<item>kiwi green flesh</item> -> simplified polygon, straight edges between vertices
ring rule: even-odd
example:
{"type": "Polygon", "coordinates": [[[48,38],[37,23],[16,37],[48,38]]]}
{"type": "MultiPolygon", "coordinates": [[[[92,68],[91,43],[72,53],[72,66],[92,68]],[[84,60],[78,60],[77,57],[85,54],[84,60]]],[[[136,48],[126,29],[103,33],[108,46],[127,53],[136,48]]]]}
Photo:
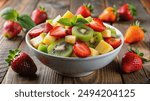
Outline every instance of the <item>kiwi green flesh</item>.
{"type": "Polygon", "coordinates": [[[50,45],[49,45],[48,49],[48,53],[52,55],[59,56],[68,57],[72,54],[72,50],[73,46],[71,44],[67,43],[63,40],[60,41],[60,40],[56,42],[55,42],[50,45]]]}
{"type": "Polygon", "coordinates": [[[46,53],[47,53],[47,45],[41,44],[38,46],[38,50],[43,52],[46,53]]]}
{"type": "Polygon", "coordinates": [[[90,47],[95,48],[101,40],[103,40],[102,34],[99,32],[94,32],[93,36],[88,43],[90,47]]]}
{"type": "Polygon", "coordinates": [[[72,29],[72,34],[78,38],[76,39],[82,40],[80,41],[88,42],[93,36],[93,31],[94,33],[93,29],[92,29],[87,26],[74,26],[72,29]]]}
{"type": "Polygon", "coordinates": [[[112,28],[109,28],[109,29],[111,32],[111,36],[113,37],[117,37],[116,30],[112,28]]]}

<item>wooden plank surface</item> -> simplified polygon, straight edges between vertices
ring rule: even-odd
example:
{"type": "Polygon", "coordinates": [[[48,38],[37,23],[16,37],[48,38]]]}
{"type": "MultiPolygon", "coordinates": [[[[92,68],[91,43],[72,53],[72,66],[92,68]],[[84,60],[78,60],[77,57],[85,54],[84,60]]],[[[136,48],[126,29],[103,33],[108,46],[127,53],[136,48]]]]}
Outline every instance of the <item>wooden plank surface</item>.
{"type": "MultiPolygon", "coordinates": [[[[16,38],[12,40],[9,40],[3,37],[1,37],[0,42],[0,58],[1,56],[0,63],[0,82],[2,82],[2,80],[8,68],[8,67],[5,61],[4,61],[8,54],[8,50],[12,49],[17,48],[24,39],[25,33],[21,32],[19,36],[16,38]]],[[[15,0],[15,2],[11,0],[9,0],[6,4],[5,8],[6,7],[10,6],[18,10],[18,12],[22,13],[23,12],[27,14],[29,14],[34,8],[36,4],[37,1],[38,3],[38,0],[30,1],[32,0],[15,0]],[[22,4],[24,5],[19,5],[22,4]]],[[[0,30],[1,30],[0,35],[2,35],[2,27],[0,30]]],[[[3,20],[1,19],[3,22],[5,20],[3,20]]],[[[2,24],[0,25],[3,25],[3,23],[2,21],[2,24]]]]}
{"type": "MultiPolygon", "coordinates": [[[[42,83],[46,84],[51,83],[51,84],[58,83],[56,84],[61,83],[62,83],[62,76],[58,74],[54,71],[48,67],[44,65],[39,61],[38,60],[34,55],[34,54],[31,53],[26,44],[25,40],[23,40],[19,48],[23,51],[27,52],[33,59],[37,66],[38,70],[36,74],[38,76],[36,76],[30,80],[28,78],[22,77],[21,76],[16,74],[16,73],[11,70],[13,69],[9,69],[7,74],[5,78],[5,81],[3,83],[30,83],[28,84],[35,83],[42,83]]],[[[60,2],[55,1],[57,0],[40,0],[38,4],[37,3],[37,7],[41,6],[45,7],[48,13],[49,17],[49,18],[53,18],[57,16],[59,14],[61,15],[65,13],[68,8],[69,10],[69,0],[63,0],[60,2]]]]}
{"type": "Polygon", "coordinates": [[[149,14],[150,14],[150,0],[140,0],[143,5],[149,14]]]}
{"type": "MultiPolygon", "coordinates": [[[[85,77],[77,78],[73,78],[60,75],[48,67],[44,65],[31,53],[26,44],[24,38],[25,34],[21,33],[23,34],[19,37],[13,40],[9,41],[6,39],[0,36],[0,48],[0,57],[6,57],[7,54],[9,49],[15,48],[19,47],[22,50],[26,52],[31,55],[31,56],[35,62],[38,68],[38,70],[35,76],[31,78],[28,78],[22,77],[13,72],[11,68],[10,67],[3,81],[3,83],[14,84],[15,83],[30,84],[41,83],[45,84],[64,83],[81,83],[79,84],[88,83],[105,83],[103,84],[110,83],[150,83],[150,64],[144,64],[143,67],[145,68],[138,72],[136,72],[129,74],[122,74],[120,70],[120,67],[121,59],[124,54],[127,50],[126,50],[129,45],[125,44],[124,45],[119,55],[114,60],[114,61],[102,69],[98,70],[94,72],[90,75],[85,77]]],[[[48,12],[49,18],[53,18],[57,15],[60,14],[62,15],[68,9],[69,9],[74,13],[79,6],[84,3],[90,3],[95,6],[95,11],[92,15],[96,17],[97,16],[99,15],[106,6],[111,6],[114,4],[118,6],[122,5],[124,3],[134,3],[137,8],[139,13],[137,19],[140,20],[143,25],[147,31],[147,33],[150,33],[150,28],[149,30],[150,23],[149,16],[144,9],[140,1],[141,0],[139,0],[135,3],[131,0],[125,0],[127,1],[120,0],[116,2],[116,0],[63,0],[36,0],[36,2],[32,0],[14,0],[15,2],[12,2],[12,0],[7,0],[9,1],[2,7],[5,7],[12,5],[11,6],[16,8],[19,12],[30,14],[35,8],[41,5],[42,6],[46,7],[46,8],[48,12]],[[17,1],[19,2],[18,4],[17,1]]],[[[134,47],[139,47],[141,51],[145,53],[146,57],[149,58],[150,54],[150,34],[146,34],[146,37],[144,41],[136,44],[131,45],[134,47]]],[[[8,68],[5,62],[4,63],[4,58],[0,58],[0,80],[1,82],[8,68]]],[[[119,22],[112,25],[116,27],[124,33],[127,28],[132,22],[119,22]]],[[[4,23],[3,19],[1,23],[1,25],[4,23]]],[[[2,25],[1,27],[0,25],[0,30],[2,27],[2,25]]]]}
{"type": "MultiPolygon", "coordinates": [[[[143,7],[139,1],[137,0],[136,3],[132,0],[128,0],[124,1],[125,0],[119,0],[117,4],[115,1],[117,0],[107,0],[107,3],[106,1],[107,6],[112,6],[114,4],[118,7],[125,3],[127,3],[134,4],[136,6],[137,10],[137,15],[138,13],[136,20],[139,20],[145,29],[147,30],[147,34],[145,34],[145,39],[141,42],[134,44],[130,45],[126,44],[124,44],[123,49],[122,47],[121,51],[118,56],[120,62],[121,64],[122,55],[123,57],[126,51],[127,53],[127,49],[129,46],[136,47],[137,47],[145,54],[146,58],[149,58],[150,54],[150,35],[148,33],[150,33],[150,28],[149,30],[150,23],[150,19],[149,19],[150,17],[145,11],[143,8],[143,7]]],[[[140,71],[128,74],[122,74],[124,83],[148,83],[149,81],[149,74],[150,72],[147,72],[148,70],[144,68],[145,69],[140,70],[140,71]]],[[[122,22],[114,23],[113,26],[114,26],[120,30],[124,35],[126,30],[133,22],[134,21],[130,21],[128,22],[122,22]]],[[[150,65],[146,65],[146,66],[150,66],[150,65]]]]}

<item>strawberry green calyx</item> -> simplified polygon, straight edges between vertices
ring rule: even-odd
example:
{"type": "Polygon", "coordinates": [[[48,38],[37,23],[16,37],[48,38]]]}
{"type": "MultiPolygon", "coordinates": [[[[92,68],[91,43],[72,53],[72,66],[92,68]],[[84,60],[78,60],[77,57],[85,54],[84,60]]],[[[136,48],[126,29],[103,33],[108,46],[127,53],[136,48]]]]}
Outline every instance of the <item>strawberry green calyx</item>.
{"type": "Polygon", "coordinates": [[[128,50],[130,52],[132,52],[136,54],[141,57],[141,58],[144,64],[144,62],[150,62],[150,60],[149,60],[145,58],[143,58],[144,54],[145,53],[140,52],[138,48],[133,49],[131,46],[128,50]]]}
{"type": "Polygon", "coordinates": [[[147,31],[142,27],[144,26],[141,26],[140,22],[138,20],[134,22],[133,25],[136,26],[140,27],[145,33],[147,31]]]}
{"type": "Polygon", "coordinates": [[[11,61],[13,61],[13,59],[17,56],[18,56],[21,51],[19,49],[15,49],[13,50],[9,50],[9,54],[6,60],[5,58],[5,60],[10,66],[11,62],[11,61]]]}
{"type": "Polygon", "coordinates": [[[94,6],[89,3],[87,4],[82,4],[85,6],[91,11],[89,12],[93,12],[94,8],[94,6]]]}
{"type": "Polygon", "coordinates": [[[137,14],[136,7],[134,5],[130,4],[127,5],[129,5],[129,9],[132,15],[132,16],[136,16],[137,14]]]}
{"type": "Polygon", "coordinates": [[[42,11],[46,12],[46,11],[45,7],[40,6],[39,9],[42,11]]]}

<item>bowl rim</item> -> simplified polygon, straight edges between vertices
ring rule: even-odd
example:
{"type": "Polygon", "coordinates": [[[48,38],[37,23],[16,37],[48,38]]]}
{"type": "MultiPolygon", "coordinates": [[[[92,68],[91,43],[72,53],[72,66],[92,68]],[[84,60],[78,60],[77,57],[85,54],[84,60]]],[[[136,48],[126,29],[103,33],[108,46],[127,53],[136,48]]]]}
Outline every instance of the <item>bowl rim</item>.
{"type": "Polygon", "coordinates": [[[25,40],[28,46],[28,47],[41,54],[55,58],[57,58],[67,60],[89,60],[93,59],[102,58],[112,54],[118,51],[119,51],[120,47],[121,49],[124,43],[124,37],[122,33],[120,31],[121,30],[119,30],[115,27],[107,23],[105,23],[103,24],[109,27],[113,28],[118,32],[119,32],[119,36],[121,40],[121,45],[115,49],[110,52],[100,55],[96,56],[92,56],[84,58],[74,57],[68,57],[56,56],[45,53],[40,51],[36,49],[31,45],[29,41],[30,41],[29,38],[29,32],[34,29],[38,27],[39,25],[39,27],[45,24],[46,23],[42,23],[42,24],[37,25],[28,31],[25,37],[25,40]]]}

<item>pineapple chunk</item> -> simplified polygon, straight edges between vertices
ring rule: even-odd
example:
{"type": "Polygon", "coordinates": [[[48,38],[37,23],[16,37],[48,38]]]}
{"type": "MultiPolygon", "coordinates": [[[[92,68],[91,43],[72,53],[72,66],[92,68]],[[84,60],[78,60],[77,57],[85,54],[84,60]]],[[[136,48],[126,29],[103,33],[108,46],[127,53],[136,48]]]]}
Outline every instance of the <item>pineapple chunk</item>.
{"type": "Polygon", "coordinates": [[[96,47],[95,50],[97,50],[99,54],[102,54],[107,53],[113,50],[113,47],[109,44],[103,40],[102,39],[96,47]]]}
{"type": "Polygon", "coordinates": [[[65,36],[65,42],[72,44],[74,44],[76,41],[76,37],[72,35],[67,35],[69,36],[65,36]]]}
{"type": "Polygon", "coordinates": [[[72,18],[74,16],[68,9],[67,12],[61,17],[64,18],[72,18]]]}
{"type": "Polygon", "coordinates": [[[48,33],[43,40],[43,43],[47,45],[49,45],[56,40],[56,38],[52,36],[48,35],[50,34],[48,33]]]}
{"type": "Polygon", "coordinates": [[[58,24],[57,20],[58,22],[61,18],[61,16],[59,15],[53,19],[52,24],[54,26],[56,26],[58,24]]]}
{"type": "Polygon", "coordinates": [[[38,48],[39,44],[41,44],[42,43],[44,38],[46,34],[45,33],[41,33],[40,35],[30,40],[31,44],[36,48],[38,48]]]}
{"type": "Polygon", "coordinates": [[[99,54],[98,51],[90,47],[91,55],[92,56],[97,56],[99,54]]]}
{"type": "Polygon", "coordinates": [[[105,38],[110,37],[111,37],[111,31],[108,29],[105,30],[101,32],[103,37],[105,38]]]}
{"type": "Polygon", "coordinates": [[[80,14],[76,16],[78,17],[76,18],[85,18],[80,14]]]}

